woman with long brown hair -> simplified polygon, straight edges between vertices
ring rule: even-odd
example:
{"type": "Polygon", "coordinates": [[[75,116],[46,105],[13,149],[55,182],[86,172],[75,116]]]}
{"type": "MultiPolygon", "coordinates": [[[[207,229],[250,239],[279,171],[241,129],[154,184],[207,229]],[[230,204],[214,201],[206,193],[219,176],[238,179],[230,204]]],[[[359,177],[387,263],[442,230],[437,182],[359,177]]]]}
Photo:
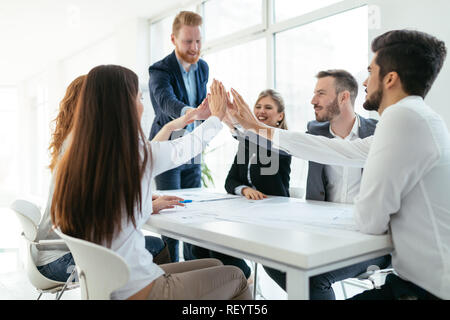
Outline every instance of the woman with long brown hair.
{"type": "MultiPolygon", "coordinates": [[[[51,159],[49,167],[53,174],[56,170],[58,161],[66,146],[70,138],[68,138],[73,125],[73,119],[78,100],[86,75],[83,75],[78,77],[70,83],[66,90],[64,98],[60,102],[58,114],[53,121],[54,127],[49,148],[51,159]]],[[[73,269],[74,263],[73,258],[67,246],[62,244],[60,245],[36,245],[37,251],[35,264],[40,272],[49,279],[65,282],[73,269]]],[[[36,241],[46,240],[59,239],[58,235],[52,230],[52,223],[50,217],[50,206],[52,198],[54,185],[54,176],[52,176],[46,210],[39,224],[36,241]]]]}
{"type": "MultiPolygon", "coordinates": [[[[51,142],[49,148],[51,155],[51,161],[49,167],[53,173],[56,171],[58,162],[67,146],[70,142],[70,133],[72,129],[74,116],[79,96],[87,75],[82,75],[73,80],[67,88],[65,95],[60,104],[58,114],[54,121],[54,127],[51,142]]],[[[40,272],[45,276],[50,279],[63,282],[67,280],[75,264],[72,255],[66,245],[38,245],[35,264],[40,272]]],[[[59,239],[58,235],[52,230],[52,223],[50,217],[50,207],[52,200],[54,185],[54,180],[52,176],[49,195],[46,209],[39,225],[36,241],[55,239],[59,239]]],[[[158,264],[170,262],[170,257],[167,247],[160,237],[145,236],[145,242],[146,248],[154,257],[154,261],[158,264]]],[[[179,198],[171,196],[153,196],[153,212],[156,213],[163,209],[172,207],[179,198]]],[[[167,125],[166,131],[177,128],[190,119],[179,118],[173,121],[172,126],[167,125]]]]}
{"type": "Polygon", "coordinates": [[[66,90],[66,94],[60,103],[59,110],[57,117],[53,120],[54,126],[51,143],[50,144],[49,149],[51,156],[51,162],[49,166],[50,170],[53,171],[60,156],[60,152],[62,148],[63,144],[72,128],[73,124],[73,117],[80,92],[85,79],[87,75],[83,75],[78,77],[70,83],[66,90]]]}
{"type": "Polygon", "coordinates": [[[235,267],[224,266],[216,259],[198,260],[157,266],[152,260],[152,256],[145,248],[141,228],[152,212],[152,200],[151,181],[154,176],[182,164],[201,152],[206,145],[222,128],[220,121],[226,112],[224,88],[214,81],[209,107],[212,114],[205,122],[190,134],[172,141],[148,142],[139,124],[143,108],[136,74],[129,69],[113,65],[105,65],[93,68],[87,76],[76,113],[71,143],[58,165],[58,169],[51,211],[52,221],[63,233],[106,246],[123,257],[130,268],[130,278],[128,284],[112,293],[112,299],[219,299],[252,298],[241,270],[235,267]]]}

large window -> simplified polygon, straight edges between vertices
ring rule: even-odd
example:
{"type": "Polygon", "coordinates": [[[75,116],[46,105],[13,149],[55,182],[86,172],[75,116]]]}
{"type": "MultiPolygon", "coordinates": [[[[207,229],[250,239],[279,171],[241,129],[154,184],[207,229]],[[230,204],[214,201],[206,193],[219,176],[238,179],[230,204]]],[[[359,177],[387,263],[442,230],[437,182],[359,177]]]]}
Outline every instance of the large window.
{"type": "MultiPolygon", "coordinates": [[[[264,89],[266,84],[266,45],[264,39],[260,39],[241,44],[230,48],[209,54],[204,56],[210,67],[210,76],[208,88],[214,78],[221,80],[228,91],[231,87],[235,88],[244,97],[252,108],[260,91],[264,89]],[[246,55],[241,54],[246,51],[246,55]]],[[[216,188],[223,189],[225,180],[234,158],[237,148],[237,141],[231,137],[227,126],[221,132],[210,144],[205,151],[205,156],[204,160],[207,164],[211,172],[214,179],[214,184],[216,188]]]]}
{"type": "Polygon", "coordinates": [[[304,14],[306,14],[329,5],[330,5],[338,2],[342,0],[319,0],[309,1],[287,0],[274,0],[274,18],[276,22],[282,21],[291,18],[304,14]]]}
{"type": "MultiPolygon", "coordinates": [[[[345,69],[354,75],[358,80],[360,90],[356,104],[356,111],[364,116],[368,116],[367,112],[362,108],[364,94],[362,84],[366,74],[368,55],[368,34],[366,26],[368,18],[367,7],[363,7],[326,18],[276,34],[275,82],[277,88],[286,100],[286,119],[290,130],[304,131],[308,121],[314,120],[314,111],[311,102],[316,81],[315,75],[321,70],[334,69],[345,69]],[[355,29],[355,25],[361,27],[355,29]]],[[[291,177],[291,183],[296,186],[302,186],[305,182],[307,171],[307,162],[299,159],[293,159],[291,177]]]]}
{"type": "Polygon", "coordinates": [[[18,249],[20,244],[19,239],[19,228],[16,217],[5,207],[8,207],[18,194],[20,185],[18,177],[19,165],[18,146],[14,138],[20,135],[19,129],[18,96],[18,91],[16,87],[0,87],[0,185],[0,274],[13,271],[18,267],[19,262],[18,249]]]}
{"type": "Polygon", "coordinates": [[[17,153],[17,146],[12,137],[16,137],[19,133],[17,129],[19,127],[18,122],[18,114],[17,110],[18,100],[18,95],[16,87],[0,87],[0,172],[0,206],[5,206],[9,205],[18,190],[19,184],[16,173],[18,172],[17,153]]]}
{"type": "Polygon", "coordinates": [[[151,61],[155,62],[163,58],[170,53],[173,49],[173,45],[171,42],[172,25],[175,15],[171,15],[153,24],[151,28],[151,48],[150,52],[151,56],[151,61]]]}
{"type": "MultiPolygon", "coordinates": [[[[368,59],[368,19],[367,0],[327,0],[307,1],[285,0],[251,0],[247,1],[227,0],[207,0],[197,6],[197,12],[203,15],[204,27],[203,59],[207,61],[210,67],[210,83],[214,77],[223,82],[228,90],[231,86],[241,93],[251,108],[259,92],[269,87],[277,89],[282,95],[286,104],[286,114],[289,130],[305,131],[307,122],[315,119],[313,109],[310,103],[316,81],[315,75],[321,70],[332,69],[346,69],[356,77],[360,85],[360,92],[356,104],[356,111],[365,116],[369,115],[361,108],[364,95],[362,83],[365,78],[368,59]]],[[[207,149],[204,159],[214,178],[215,187],[223,190],[224,182],[237,148],[236,141],[230,135],[226,128],[217,136],[207,149]]],[[[291,187],[306,187],[307,162],[294,158],[291,167],[291,187]]],[[[176,13],[165,21],[159,19],[150,22],[155,27],[151,32],[162,32],[162,25],[167,25],[176,13]]],[[[152,61],[163,45],[154,49],[152,39],[152,61]]]]}

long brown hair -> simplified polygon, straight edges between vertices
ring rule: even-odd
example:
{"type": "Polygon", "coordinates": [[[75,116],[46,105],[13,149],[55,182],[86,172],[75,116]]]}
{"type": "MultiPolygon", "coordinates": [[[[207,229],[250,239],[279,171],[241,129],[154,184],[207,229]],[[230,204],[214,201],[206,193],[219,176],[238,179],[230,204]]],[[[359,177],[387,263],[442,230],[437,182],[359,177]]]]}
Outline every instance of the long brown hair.
{"type": "Polygon", "coordinates": [[[147,149],[141,146],[146,139],[140,126],[136,102],[139,88],[137,75],[129,69],[114,65],[103,65],[94,68],[89,72],[82,90],[75,116],[71,143],[58,165],[51,211],[52,221],[62,232],[72,236],[110,247],[114,236],[121,231],[122,219],[126,217],[136,227],[134,212],[136,206],[140,213],[142,206],[141,181],[149,155],[147,149]]]}
{"type": "Polygon", "coordinates": [[[78,100],[86,75],[82,75],[73,80],[67,88],[65,95],[61,102],[60,101],[58,116],[51,122],[54,123],[54,128],[49,148],[51,156],[51,161],[49,167],[51,171],[53,171],[58,161],[62,145],[73,126],[73,118],[78,100]]]}
{"type": "Polygon", "coordinates": [[[286,130],[288,129],[286,118],[285,105],[284,100],[279,92],[273,89],[266,89],[261,92],[258,97],[255,103],[256,106],[258,103],[262,98],[269,97],[276,103],[277,107],[277,112],[279,113],[283,112],[284,113],[283,118],[277,125],[278,128],[286,130]]]}

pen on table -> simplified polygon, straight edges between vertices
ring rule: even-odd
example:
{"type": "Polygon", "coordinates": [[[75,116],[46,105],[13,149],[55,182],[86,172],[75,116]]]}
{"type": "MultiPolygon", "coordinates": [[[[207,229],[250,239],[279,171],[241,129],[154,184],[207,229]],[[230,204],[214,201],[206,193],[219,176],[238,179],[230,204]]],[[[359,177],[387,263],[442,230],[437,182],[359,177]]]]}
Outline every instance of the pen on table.
{"type": "Polygon", "coordinates": [[[194,200],[181,200],[183,201],[179,201],[179,203],[190,203],[194,200]]]}

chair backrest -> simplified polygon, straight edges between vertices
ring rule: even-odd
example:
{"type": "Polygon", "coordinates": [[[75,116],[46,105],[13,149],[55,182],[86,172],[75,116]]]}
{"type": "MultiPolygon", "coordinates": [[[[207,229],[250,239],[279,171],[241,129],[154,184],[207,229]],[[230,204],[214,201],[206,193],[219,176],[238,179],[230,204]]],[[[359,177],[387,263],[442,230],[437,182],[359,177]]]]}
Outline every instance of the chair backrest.
{"type": "Polygon", "coordinates": [[[124,259],[113,251],[104,247],[91,242],[75,238],[67,235],[56,229],[55,232],[65,241],[71,252],[76,264],[81,290],[81,298],[87,300],[109,300],[112,292],[126,284],[129,278],[129,269],[124,259]]]}
{"type": "Polygon", "coordinates": [[[10,207],[16,214],[22,226],[24,239],[26,240],[26,261],[25,266],[28,278],[34,287],[43,290],[54,288],[63,285],[65,282],[54,281],[42,275],[37,268],[34,260],[33,253],[34,246],[32,242],[36,239],[36,237],[41,216],[39,208],[34,204],[25,200],[15,200],[10,207]]]}
{"type": "Polygon", "coordinates": [[[30,241],[34,241],[37,235],[38,227],[41,217],[41,213],[39,208],[34,204],[28,201],[24,200],[15,200],[10,207],[16,214],[21,224],[23,231],[25,237],[30,241]]]}

